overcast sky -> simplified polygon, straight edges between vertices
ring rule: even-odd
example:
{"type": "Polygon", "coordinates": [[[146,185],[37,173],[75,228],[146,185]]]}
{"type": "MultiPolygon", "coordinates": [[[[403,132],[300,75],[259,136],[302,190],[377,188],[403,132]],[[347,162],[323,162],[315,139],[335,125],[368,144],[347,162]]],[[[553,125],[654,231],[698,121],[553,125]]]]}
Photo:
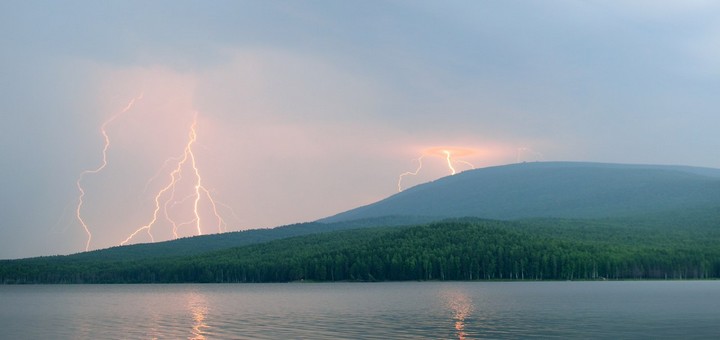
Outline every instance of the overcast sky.
{"type": "MultiPolygon", "coordinates": [[[[80,191],[76,182],[83,172],[102,166],[103,122],[110,142],[106,168],[82,176],[84,202],[80,212],[92,235],[90,250],[114,246],[153,219],[156,194],[166,187],[188,141],[195,118],[197,139],[191,148],[203,185],[213,197],[226,224],[219,227],[205,195],[194,197],[196,175],[185,162],[174,197],[162,195],[158,220],[150,229],[156,241],[174,238],[164,208],[177,224],[179,237],[198,234],[191,209],[198,205],[203,234],[310,221],[381,199],[398,192],[398,175],[416,170],[422,155],[424,168],[415,176],[403,176],[404,188],[451,174],[441,150],[451,150],[456,170],[536,160],[677,164],[720,168],[720,6],[716,1],[243,1],[52,1],[0,0],[0,154],[3,160],[0,169],[0,259],[84,251],[88,237],[76,215],[80,191]]],[[[148,233],[141,233],[129,242],[150,242],[148,233]]]]}

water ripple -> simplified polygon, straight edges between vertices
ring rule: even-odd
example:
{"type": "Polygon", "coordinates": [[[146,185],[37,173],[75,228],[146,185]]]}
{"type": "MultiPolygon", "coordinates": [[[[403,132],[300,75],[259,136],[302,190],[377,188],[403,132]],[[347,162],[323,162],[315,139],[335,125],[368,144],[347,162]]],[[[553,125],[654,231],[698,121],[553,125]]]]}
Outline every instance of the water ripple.
{"type": "Polygon", "coordinates": [[[702,282],[468,283],[387,283],[195,285],[0,286],[0,327],[3,338],[104,339],[425,339],[534,338],[688,337],[712,337],[720,334],[720,311],[716,310],[715,301],[720,301],[720,282],[702,282]]]}

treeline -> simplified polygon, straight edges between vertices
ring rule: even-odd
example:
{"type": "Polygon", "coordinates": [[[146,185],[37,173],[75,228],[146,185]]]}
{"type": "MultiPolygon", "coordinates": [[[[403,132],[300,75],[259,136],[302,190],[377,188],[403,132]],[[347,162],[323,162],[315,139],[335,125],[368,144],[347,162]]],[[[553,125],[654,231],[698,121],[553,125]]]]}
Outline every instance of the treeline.
{"type": "Polygon", "coordinates": [[[634,229],[609,221],[595,223],[567,220],[541,220],[517,222],[459,219],[419,226],[372,228],[333,232],[290,238],[197,255],[124,261],[95,260],[91,258],[53,257],[0,262],[0,283],[168,283],[191,282],[284,282],[305,280],[314,281],[476,280],[588,280],[617,279],[703,279],[720,277],[720,250],[717,233],[682,232],[641,228],[634,229]],[[672,238],[663,234],[672,233],[672,238]]]}

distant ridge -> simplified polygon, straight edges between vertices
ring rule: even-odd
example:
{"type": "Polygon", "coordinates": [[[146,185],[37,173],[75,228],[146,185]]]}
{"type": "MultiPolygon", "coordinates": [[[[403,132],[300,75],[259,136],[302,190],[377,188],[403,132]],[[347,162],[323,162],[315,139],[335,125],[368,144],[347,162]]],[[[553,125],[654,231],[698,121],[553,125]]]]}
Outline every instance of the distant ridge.
{"type": "Polygon", "coordinates": [[[547,162],[517,164],[473,170],[414,187],[382,201],[319,221],[273,228],[195,237],[157,243],[125,246],[70,255],[0,261],[0,284],[47,283],[142,283],[338,281],[437,280],[516,280],[681,279],[720,278],[720,251],[717,246],[720,235],[720,170],[679,166],[547,162]]]}
{"type": "Polygon", "coordinates": [[[575,162],[532,162],[490,167],[467,171],[413,187],[381,201],[319,220],[326,223],[386,216],[478,217],[496,219],[512,219],[538,217],[593,218],[625,216],[688,208],[720,206],[720,169],[684,166],[620,164],[575,162]]]}
{"type": "Polygon", "coordinates": [[[684,227],[689,219],[714,225],[720,210],[720,169],[679,166],[560,162],[533,162],[491,167],[468,171],[413,187],[379,202],[310,223],[300,223],[268,229],[258,229],[185,238],[163,242],[116,247],[57,257],[61,261],[133,261],[141,259],[177,257],[196,255],[209,252],[307,235],[361,228],[419,225],[454,217],[477,217],[487,219],[509,220],[538,217],[578,218],[582,219],[631,217],[634,224],[661,224],[668,220],[683,221],[672,225],[684,227]]]}

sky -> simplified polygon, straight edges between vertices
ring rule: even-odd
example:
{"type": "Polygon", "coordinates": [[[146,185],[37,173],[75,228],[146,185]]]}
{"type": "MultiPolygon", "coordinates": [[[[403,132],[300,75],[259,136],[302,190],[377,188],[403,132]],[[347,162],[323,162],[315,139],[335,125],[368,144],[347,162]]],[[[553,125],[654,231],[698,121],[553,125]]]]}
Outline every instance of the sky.
{"type": "Polygon", "coordinates": [[[0,1],[0,186],[0,259],[65,254],[129,244],[311,221],[383,199],[409,187],[469,169],[528,161],[576,161],[675,164],[720,168],[720,4],[715,1],[589,0],[503,1],[188,1],[78,0],[61,1],[9,0],[0,1]]]}

